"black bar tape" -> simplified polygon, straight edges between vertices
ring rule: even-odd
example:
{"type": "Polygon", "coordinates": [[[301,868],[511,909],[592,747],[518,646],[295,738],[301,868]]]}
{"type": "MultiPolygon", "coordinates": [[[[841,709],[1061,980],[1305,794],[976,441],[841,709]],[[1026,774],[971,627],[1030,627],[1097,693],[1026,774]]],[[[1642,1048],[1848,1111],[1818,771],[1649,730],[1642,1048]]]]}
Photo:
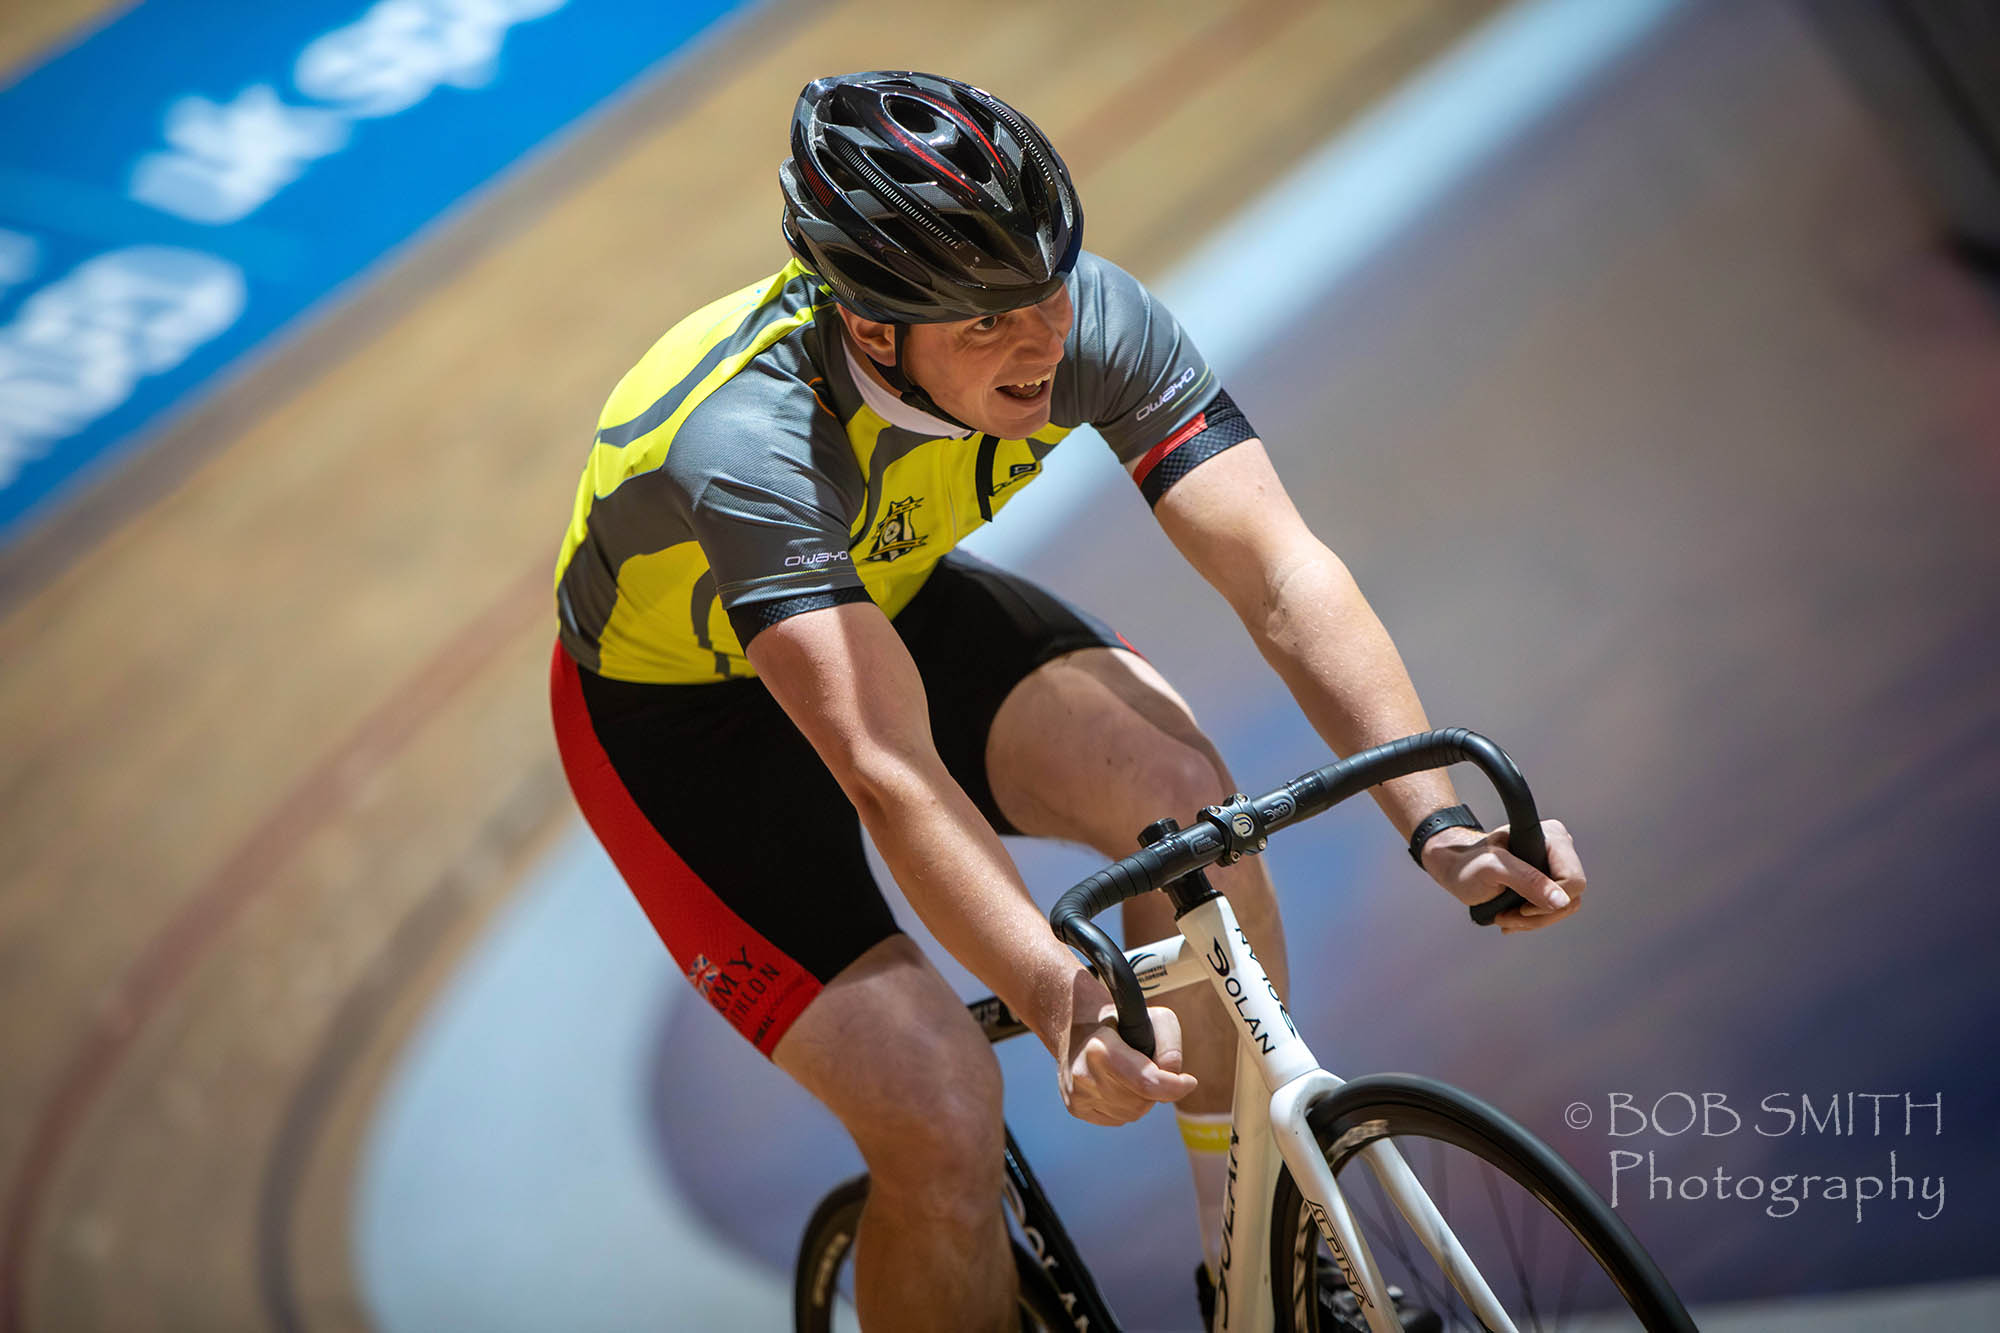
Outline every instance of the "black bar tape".
{"type": "MultiPolygon", "coordinates": [[[[1547,874],[1546,847],[1532,795],[1510,757],[1497,744],[1467,728],[1450,728],[1400,738],[1316,769],[1249,803],[1270,831],[1319,813],[1370,787],[1420,771],[1468,761],[1478,766],[1496,788],[1507,814],[1512,853],[1547,874]]],[[[1063,894],[1049,916],[1060,935],[1059,919],[1071,916],[1090,916],[1187,873],[1214,864],[1226,848],[1214,827],[1204,823],[1174,833],[1094,874],[1063,894]]],[[[1510,891],[1470,910],[1481,925],[1524,901],[1510,891]]]]}
{"type": "MultiPolygon", "coordinates": [[[[1510,828],[1510,851],[1547,875],[1546,846],[1532,794],[1510,757],[1495,742],[1465,728],[1452,728],[1413,735],[1375,747],[1312,771],[1259,798],[1231,806],[1231,812],[1246,808],[1263,822],[1263,834],[1318,813],[1366,789],[1416,772],[1468,761],[1479,767],[1500,794],[1510,828]]],[[[1151,1056],[1154,1048],[1141,988],[1127,959],[1089,919],[1097,913],[1221,860],[1238,842],[1206,820],[1174,833],[1095,873],[1063,893],[1049,914],[1050,925],[1060,939],[1086,955],[1118,1005],[1120,1033],[1127,1043],[1151,1056]]],[[[1485,925],[1526,901],[1509,888],[1491,900],[1467,909],[1475,923],[1485,925]]]]}
{"type": "Polygon", "coordinates": [[[1130,1046],[1151,1059],[1156,1051],[1154,1034],[1140,983],[1124,954],[1099,927],[1089,921],[1071,918],[1065,941],[1085,954],[1097,975],[1111,993],[1116,1006],[1119,1036],[1130,1046]]]}

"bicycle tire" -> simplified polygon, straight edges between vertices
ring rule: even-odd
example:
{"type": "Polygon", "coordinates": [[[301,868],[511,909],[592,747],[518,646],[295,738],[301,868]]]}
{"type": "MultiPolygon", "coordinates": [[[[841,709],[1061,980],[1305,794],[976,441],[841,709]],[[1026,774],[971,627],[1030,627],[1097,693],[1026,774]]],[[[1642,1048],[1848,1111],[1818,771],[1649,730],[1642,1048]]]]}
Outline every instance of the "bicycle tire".
{"type": "MultiPolygon", "coordinates": [[[[1579,1244],[1648,1333],[1694,1333],[1696,1327],[1661,1271],[1623,1222],[1561,1157],[1511,1119],[1477,1098],[1447,1085],[1412,1075],[1371,1075],[1347,1083],[1308,1112],[1308,1121],[1336,1176],[1376,1139],[1426,1139],[1455,1148],[1504,1174],[1525,1190],[1579,1244]]],[[[1318,1231],[1288,1168],[1281,1170],[1274,1196],[1270,1238],[1273,1288],[1279,1333],[1321,1333],[1318,1231]]],[[[1362,1228],[1372,1250],[1380,1250],[1386,1229],[1378,1221],[1362,1228]]],[[[1402,1216],[1390,1212],[1390,1225],[1407,1234],[1402,1216]]],[[[1543,1327],[1538,1317],[1531,1322],[1516,1318],[1519,1328],[1543,1327]]],[[[1450,1205],[1433,1197],[1443,1214],[1450,1205]]]]}
{"type": "MultiPolygon", "coordinates": [[[[801,1242],[794,1283],[794,1326],[797,1333],[832,1333],[834,1313],[839,1297],[839,1276],[850,1255],[859,1217],[868,1193],[869,1177],[865,1173],[838,1186],[821,1201],[807,1224],[801,1242]]],[[[1018,1240],[1010,1237],[1019,1290],[1022,1333],[1040,1333],[1071,1329],[1073,1323],[1036,1259],[1018,1240]]]]}

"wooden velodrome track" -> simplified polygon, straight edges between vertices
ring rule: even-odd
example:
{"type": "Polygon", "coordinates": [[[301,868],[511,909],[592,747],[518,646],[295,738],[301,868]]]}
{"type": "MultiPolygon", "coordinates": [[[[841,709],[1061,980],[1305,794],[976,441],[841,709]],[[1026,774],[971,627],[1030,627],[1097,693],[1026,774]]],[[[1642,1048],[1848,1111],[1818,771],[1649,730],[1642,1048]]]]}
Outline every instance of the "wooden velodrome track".
{"type": "MultiPolygon", "coordinates": [[[[873,0],[762,9],[494,191],[175,427],[145,458],[64,516],[66,551],[32,540],[0,557],[0,1063],[0,1163],[6,1184],[0,1330],[366,1327],[350,1278],[347,1219],[354,1150],[382,1077],[429,996],[567,806],[544,713],[551,561],[591,422],[613,379],[683,311],[780,263],[774,175],[791,98],[810,75],[867,66],[939,67],[983,83],[1029,109],[1065,149],[1088,203],[1091,244],[1144,275],[1160,271],[1252,192],[1491,7],[1487,0],[964,6],[873,0]]],[[[0,70],[16,69],[118,7],[43,0],[0,16],[0,70]]]]}

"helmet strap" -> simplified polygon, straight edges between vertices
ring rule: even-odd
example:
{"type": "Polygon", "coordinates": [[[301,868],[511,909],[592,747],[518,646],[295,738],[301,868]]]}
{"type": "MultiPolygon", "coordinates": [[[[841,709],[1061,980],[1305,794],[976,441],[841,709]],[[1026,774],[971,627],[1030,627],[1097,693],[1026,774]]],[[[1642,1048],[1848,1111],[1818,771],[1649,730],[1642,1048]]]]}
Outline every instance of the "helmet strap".
{"type": "Polygon", "coordinates": [[[901,322],[891,323],[895,361],[894,365],[886,365],[869,356],[884,378],[905,404],[949,423],[969,432],[977,429],[947,412],[920,386],[914,383],[904,370],[905,342],[908,325],[901,322]]]}

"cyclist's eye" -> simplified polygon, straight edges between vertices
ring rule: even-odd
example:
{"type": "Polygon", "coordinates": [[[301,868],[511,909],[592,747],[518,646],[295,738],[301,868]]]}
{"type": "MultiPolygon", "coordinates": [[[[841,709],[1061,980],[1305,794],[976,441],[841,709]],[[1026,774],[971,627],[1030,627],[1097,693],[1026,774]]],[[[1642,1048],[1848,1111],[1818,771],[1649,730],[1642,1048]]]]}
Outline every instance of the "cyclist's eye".
{"type": "Polygon", "coordinates": [[[980,318],[973,323],[972,327],[975,332],[988,332],[997,327],[999,322],[998,315],[989,315],[980,318]]]}

